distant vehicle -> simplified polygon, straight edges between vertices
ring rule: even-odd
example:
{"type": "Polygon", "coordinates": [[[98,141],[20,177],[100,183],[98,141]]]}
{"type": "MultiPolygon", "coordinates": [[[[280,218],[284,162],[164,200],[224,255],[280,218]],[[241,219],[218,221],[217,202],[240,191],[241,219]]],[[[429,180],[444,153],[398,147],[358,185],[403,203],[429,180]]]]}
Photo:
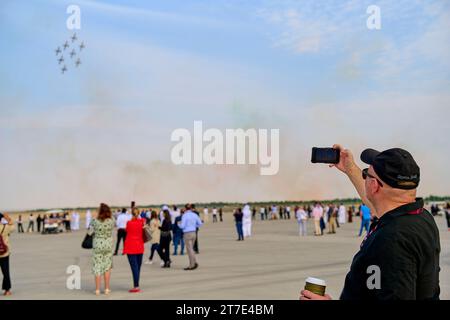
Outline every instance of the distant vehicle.
{"type": "MultiPolygon", "coordinates": [[[[44,221],[44,225],[42,234],[57,234],[63,232],[63,218],[46,218],[44,221]]],[[[53,215],[55,214],[59,214],[63,213],[63,210],[57,209],[55,210],[50,210],[46,212],[47,216],[53,215]]]]}

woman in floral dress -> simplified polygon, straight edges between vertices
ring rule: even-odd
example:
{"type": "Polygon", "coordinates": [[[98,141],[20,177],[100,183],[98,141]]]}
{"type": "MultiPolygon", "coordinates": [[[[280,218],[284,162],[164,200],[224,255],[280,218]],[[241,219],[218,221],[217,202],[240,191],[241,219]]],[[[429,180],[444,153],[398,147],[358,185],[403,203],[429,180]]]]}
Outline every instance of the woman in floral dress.
{"type": "Polygon", "coordinates": [[[88,234],[93,235],[93,266],[92,270],[95,277],[96,290],[95,294],[100,295],[101,278],[103,275],[105,286],[105,294],[107,295],[111,292],[110,287],[110,276],[112,267],[113,245],[113,231],[115,223],[114,222],[111,211],[108,205],[101,203],[97,218],[91,221],[88,234]]]}

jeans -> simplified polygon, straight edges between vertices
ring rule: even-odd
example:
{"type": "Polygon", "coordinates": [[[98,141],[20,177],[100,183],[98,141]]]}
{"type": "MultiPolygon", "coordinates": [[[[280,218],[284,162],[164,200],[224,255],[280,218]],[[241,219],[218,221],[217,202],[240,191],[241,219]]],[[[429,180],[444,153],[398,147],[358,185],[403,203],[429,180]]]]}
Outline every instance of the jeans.
{"type": "Polygon", "coordinates": [[[140,269],[141,269],[143,254],[128,254],[127,256],[132,272],[133,279],[133,283],[135,288],[139,287],[140,269]]]}
{"type": "Polygon", "coordinates": [[[8,291],[11,289],[11,284],[9,266],[9,256],[5,256],[7,257],[0,258],[0,264],[1,270],[3,274],[3,278],[2,287],[3,290],[8,291]]]}
{"type": "Polygon", "coordinates": [[[370,228],[370,219],[362,219],[361,221],[361,225],[359,235],[360,236],[362,235],[363,227],[366,231],[366,233],[368,233],[370,228]]]}
{"type": "Polygon", "coordinates": [[[174,255],[177,255],[178,249],[178,247],[181,243],[181,247],[180,254],[183,255],[184,253],[185,244],[184,240],[183,233],[176,233],[175,232],[173,241],[174,247],[174,255]]]}
{"type": "Polygon", "coordinates": [[[238,240],[244,240],[243,229],[243,227],[242,222],[236,222],[236,227],[238,235],[238,240]]]}
{"type": "Polygon", "coordinates": [[[262,213],[260,214],[261,218],[261,221],[264,220],[264,214],[262,213]]]}

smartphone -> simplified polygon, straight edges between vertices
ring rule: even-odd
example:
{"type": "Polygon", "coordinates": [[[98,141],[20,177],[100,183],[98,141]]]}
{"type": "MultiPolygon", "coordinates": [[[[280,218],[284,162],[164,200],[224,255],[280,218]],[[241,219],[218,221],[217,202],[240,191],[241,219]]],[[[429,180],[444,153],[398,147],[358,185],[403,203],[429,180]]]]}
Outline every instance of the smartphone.
{"type": "Polygon", "coordinates": [[[314,163],[320,163],[335,164],[339,163],[340,157],[340,151],[339,149],[331,148],[321,148],[313,147],[312,149],[312,153],[311,162],[314,163]]]}

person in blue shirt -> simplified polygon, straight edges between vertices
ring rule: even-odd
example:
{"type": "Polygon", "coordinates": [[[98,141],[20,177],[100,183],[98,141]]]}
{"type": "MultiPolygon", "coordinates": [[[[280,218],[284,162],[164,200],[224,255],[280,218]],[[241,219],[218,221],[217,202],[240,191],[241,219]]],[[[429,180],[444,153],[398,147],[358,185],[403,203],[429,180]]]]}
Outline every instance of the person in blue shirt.
{"type": "Polygon", "coordinates": [[[188,203],[185,207],[186,209],[185,213],[182,215],[181,222],[179,226],[183,232],[183,235],[186,246],[186,248],[189,258],[189,267],[183,269],[187,271],[189,270],[193,270],[198,268],[198,264],[196,260],[194,249],[194,245],[196,238],[196,232],[198,228],[202,225],[202,222],[197,214],[192,211],[192,205],[188,203]]]}
{"type": "Polygon", "coordinates": [[[364,228],[368,234],[370,227],[371,215],[370,208],[364,204],[362,204],[360,210],[361,221],[361,225],[359,233],[359,238],[362,234],[364,228]]]}
{"type": "Polygon", "coordinates": [[[174,251],[173,255],[177,255],[178,250],[178,246],[181,245],[180,254],[180,255],[184,255],[185,242],[184,241],[183,235],[183,231],[180,227],[181,221],[183,215],[185,211],[184,208],[181,212],[180,216],[176,217],[174,221],[173,230],[173,237],[174,251]]]}

